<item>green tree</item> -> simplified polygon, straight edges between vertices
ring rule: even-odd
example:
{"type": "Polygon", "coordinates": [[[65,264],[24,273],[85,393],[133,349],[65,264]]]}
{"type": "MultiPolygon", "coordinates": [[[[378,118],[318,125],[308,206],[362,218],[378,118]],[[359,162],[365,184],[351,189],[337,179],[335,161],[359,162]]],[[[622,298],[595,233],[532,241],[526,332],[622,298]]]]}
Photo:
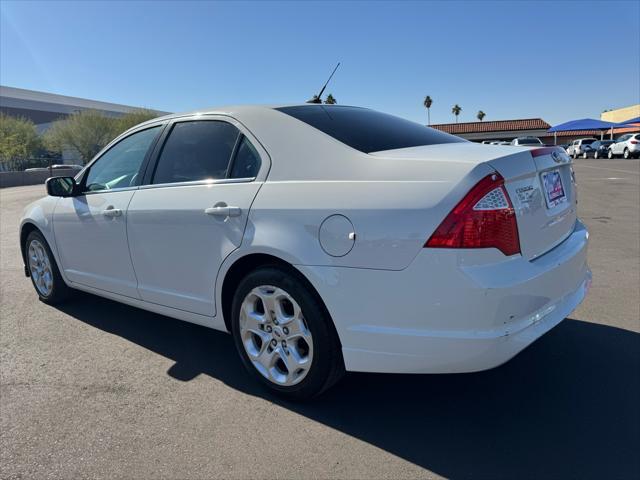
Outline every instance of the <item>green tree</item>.
{"type": "Polygon", "coordinates": [[[484,118],[486,115],[481,109],[479,112],[478,110],[477,116],[478,120],[482,122],[484,118]]]}
{"type": "Polygon", "coordinates": [[[427,95],[424,100],[423,103],[424,107],[427,109],[428,115],[428,125],[430,125],[430,109],[432,105],[433,101],[431,97],[427,95]]]}
{"type": "Polygon", "coordinates": [[[156,117],[156,113],[148,110],[139,110],[133,111],[119,118],[109,117],[100,112],[91,110],[77,112],[62,120],[54,122],[45,135],[45,143],[49,149],[60,152],[67,149],[75,151],[85,164],[92,159],[101,149],[122,132],[140,123],[156,117]]]}
{"type": "Polygon", "coordinates": [[[456,123],[458,123],[458,117],[462,110],[462,108],[457,104],[455,104],[452,108],[452,113],[455,115],[456,123]]]}
{"type": "Polygon", "coordinates": [[[1,170],[14,170],[19,168],[21,162],[32,155],[41,147],[41,142],[36,130],[34,123],[28,119],[15,117],[0,113],[0,162],[2,166],[1,170]]]}
{"type": "Polygon", "coordinates": [[[132,111],[119,118],[115,119],[114,124],[114,137],[139,124],[158,117],[157,113],[151,110],[145,109],[138,109],[133,111],[132,111]]]}
{"type": "Polygon", "coordinates": [[[334,96],[330,93],[327,97],[324,102],[326,104],[337,104],[337,102],[334,96]]]}

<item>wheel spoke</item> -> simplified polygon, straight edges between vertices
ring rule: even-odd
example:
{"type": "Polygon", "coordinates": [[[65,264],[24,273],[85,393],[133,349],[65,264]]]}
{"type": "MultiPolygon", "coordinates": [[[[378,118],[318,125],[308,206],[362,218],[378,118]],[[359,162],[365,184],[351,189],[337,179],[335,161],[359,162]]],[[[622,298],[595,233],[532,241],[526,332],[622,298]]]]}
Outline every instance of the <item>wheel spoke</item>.
{"type": "Polygon", "coordinates": [[[243,304],[242,309],[242,319],[244,324],[247,329],[253,332],[257,332],[262,331],[261,326],[264,326],[266,320],[264,316],[256,312],[252,304],[243,304]]]}
{"type": "Polygon", "coordinates": [[[300,337],[304,339],[307,343],[311,343],[311,334],[306,326],[304,322],[301,318],[295,318],[286,324],[286,326],[289,330],[289,333],[287,337],[288,340],[292,340],[300,337]]]}
{"type": "Polygon", "coordinates": [[[275,362],[275,350],[268,348],[267,343],[262,350],[256,358],[256,361],[268,372],[271,368],[275,362]]]}
{"type": "Polygon", "coordinates": [[[276,351],[277,356],[281,359],[287,370],[287,377],[289,377],[296,372],[297,368],[294,361],[291,359],[290,354],[288,356],[285,352],[283,347],[279,346],[275,351],[276,351]]]}

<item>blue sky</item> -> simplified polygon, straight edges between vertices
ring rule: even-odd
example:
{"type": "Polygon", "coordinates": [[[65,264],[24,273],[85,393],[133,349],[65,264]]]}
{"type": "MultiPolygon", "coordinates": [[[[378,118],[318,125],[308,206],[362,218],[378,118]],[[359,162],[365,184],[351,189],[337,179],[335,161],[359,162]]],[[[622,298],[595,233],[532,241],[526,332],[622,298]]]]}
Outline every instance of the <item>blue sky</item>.
{"type": "Polygon", "coordinates": [[[340,103],[370,107],[426,123],[422,100],[427,93],[433,98],[432,123],[455,121],[450,108],[457,102],[463,109],[459,121],[473,121],[479,108],[487,113],[485,120],[536,117],[555,123],[582,117],[598,117],[602,110],[640,103],[640,2],[506,2],[221,2],[18,2],[2,0],[0,32],[0,84],[170,111],[183,111],[216,105],[246,103],[297,103],[317,92],[337,61],[343,62],[328,89],[340,103]]]}

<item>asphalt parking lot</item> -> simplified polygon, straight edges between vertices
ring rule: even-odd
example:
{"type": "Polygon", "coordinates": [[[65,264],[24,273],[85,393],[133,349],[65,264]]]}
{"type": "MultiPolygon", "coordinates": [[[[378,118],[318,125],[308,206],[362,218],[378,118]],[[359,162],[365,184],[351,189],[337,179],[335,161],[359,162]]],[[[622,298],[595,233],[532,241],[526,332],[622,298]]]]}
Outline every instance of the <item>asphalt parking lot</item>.
{"type": "Polygon", "coordinates": [[[351,374],[318,401],[298,406],[268,396],[245,375],[228,335],[83,294],[66,305],[54,309],[38,301],[29,279],[23,276],[17,240],[17,223],[23,207],[43,194],[43,186],[0,190],[1,305],[0,310],[0,478],[368,478],[640,478],[640,212],[640,160],[581,160],[575,166],[579,187],[579,213],[591,231],[590,264],[595,278],[587,301],[564,322],[500,369],[475,374],[430,376],[351,374]]]}

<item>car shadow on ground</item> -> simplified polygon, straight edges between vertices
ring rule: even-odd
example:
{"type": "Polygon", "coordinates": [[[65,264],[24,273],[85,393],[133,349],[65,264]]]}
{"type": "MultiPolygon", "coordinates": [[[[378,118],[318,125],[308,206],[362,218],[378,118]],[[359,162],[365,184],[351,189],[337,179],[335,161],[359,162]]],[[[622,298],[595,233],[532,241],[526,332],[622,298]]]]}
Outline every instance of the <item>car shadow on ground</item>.
{"type": "Polygon", "coordinates": [[[206,374],[248,394],[259,396],[449,478],[640,478],[640,334],[622,329],[570,319],[565,321],[507,364],[487,372],[458,375],[405,375],[351,374],[321,398],[311,403],[293,404],[271,396],[255,384],[242,368],[230,337],[226,334],[147,312],[87,294],[80,294],[77,299],[58,308],[82,322],[126,339],[174,361],[167,374],[186,382],[198,375],[206,374]]]}

